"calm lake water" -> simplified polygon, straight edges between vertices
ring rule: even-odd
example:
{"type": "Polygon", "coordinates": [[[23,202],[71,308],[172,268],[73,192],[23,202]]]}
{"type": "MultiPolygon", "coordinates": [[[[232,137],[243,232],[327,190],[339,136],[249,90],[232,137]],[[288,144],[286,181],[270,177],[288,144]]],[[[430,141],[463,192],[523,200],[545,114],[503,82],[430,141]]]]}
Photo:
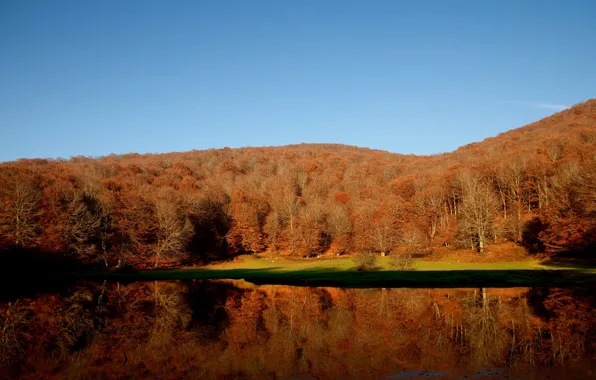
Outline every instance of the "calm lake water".
{"type": "Polygon", "coordinates": [[[70,378],[74,379],[157,378],[283,379],[288,378],[463,378],[592,378],[596,376],[596,324],[595,299],[588,290],[512,288],[508,289],[352,289],[275,286],[257,286],[241,281],[199,281],[115,283],[79,283],[54,293],[39,293],[35,296],[4,298],[0,306],[0,378],[70,378]]]}

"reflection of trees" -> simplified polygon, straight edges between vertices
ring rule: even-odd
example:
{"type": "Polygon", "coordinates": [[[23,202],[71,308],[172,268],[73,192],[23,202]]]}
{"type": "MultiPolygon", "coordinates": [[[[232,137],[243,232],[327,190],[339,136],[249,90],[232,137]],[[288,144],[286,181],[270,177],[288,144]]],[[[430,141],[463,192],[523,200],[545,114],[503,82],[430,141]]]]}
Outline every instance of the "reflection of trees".
{"type": "Polygon", "coordinates": [[[508,309],[503,312],[504,316],[501,317],[502,325],[510,329],[510,333],[511,339],[509,353],[509,361],[510,365],[528,364],[533,366],[537,364],[537,357],[542,350],[542,333],[544,329],[544,323],[537,317],[533,314],[528,305],[528,301],[525,297],[517,296],[513,301],[508,309]]]}
{"type": "Polygon", "coordinates": [[[178,282],[90,285],[78,287],[76,291],[62,296],[44,296],[32,303],[25,301],[0,307],[5,327],[0,338],[2,353],[11,351],[16,361],[27,360],[38,371],[60,367],[60,375],[78,377],[91,370],[91,377],[127,378],[173,378],[186,376],[191,372],[205,378],[215,378],[227,376],[248,378],[305,376],[322,377],[380,377],[407,369],[438,369],[528,366],[536,367],[575,364],[595,358],[593,327],[596,323],[589,298],[570,291],[529,292],[525,289],[444,290],[440,289],[372,289],[368,290],[271,286],[258,287],[228,283],[199,281],[189,284],[178,282]]]}
{"type": "Polygon", "coordinates": [[[153,286],[154,308],[155,317],[149,343],[154,346],[164,346],[178,343],[172,339],[176,331],[186,328],[191,318],[190,310],[184,299],[182,291],[176,283],[161,283],[156,281],[153,286]]]}
{"type": "Polygon", "coordinates": [[[23,353],[26,342],[30,336],[24,328],[29,321],[28,310],[18,301],[14,303],[9,303],[4,307],[0,309],[0,366],[6,365],[18,355],[23,353]]]}
{"type": "Polygon", "coordinates": [[[232,349],[237,352],[241,351],[245,345],[255,342],[258,338],[259,332],[259,325],[261,321],[261,313],[263,309],[263,295],[259,292],[254,292],[250,291],[244,297],[237,299],[231,301],[233,302],[228,307],[228,312],[231,316],[231,325],[228,330],[228,341],[231,345],[232,349]]]}
{"type": "Polygon", "coordinates": [[[596,318],[593,312],[593,301],[586,297],[579,297],[567,290],[557,289],[550,292],[544,303],[545,307],[554,315],[550,321],[549,320],[552,361],[557,364],[563,364],[567,362],[575,363],[581,360],[581,359],[588,348],[594,349],[594,339],[596,335],[593,328],[596,322],[596,318]]]}
{"type": "Polygon", "coordinates": [[[498,320],[499,310],[502,305],[498,300],[490,300],[487,294],[486,288],[482,288],[478,299],[473,299],[467,309],[465,315],[466,323],[470,326],[468,338],[470,346],[470,362],[474,367],[500,366],[504,364],[504,359],[507,353],[505,350],[508,340],[506,331],[500,325],[498,320]]]}
{"type": "Polygon", "coordinates": [[[419,323],[421,327],[419,343],[420,349],[420,359],[424,368],[442,367],[457,362],[456,352],[461,345],[457,333],[458,331],[457,326],[462,325],[459,316],[460,303],[451,298],[446,298],[444,292],[427,291],[426,297],[420,304],[426,306],[424,310],[420,312],[419,323]],[[452,331],[455,325],[457,332],[452,331]]]}
{"type": "Polygon", "coordinates": [[[101,319],[105,312],[104,302],[100,292],[82,286],[69,294],[55,295],[41,295],[36,299],[23,299],[16,302],[0,305],[0,368],[3,376],[11,377],[19,377],[24,365],[31,371],[53,370],[58,363],[78,363],[75,358],[80,357],[81,353],[91,348],[102,327],[101,319]]]}
{"type": "Polygon", "coordinates": [[[66,358],[74,352],[79,352],[88,346],[99,329],[99,316],[103,311],[103,307],[94,296],[93,292],[85,288],[81,288],[68,297],[60,298],[52,296],[45,300],[44,311],[49,314],[35,314],[30,323],[40,330],[33,333],[36,349],[44,350],[53,357],[66,358]]]}
{"type": "Polygon", "coordinates": [[[351,327],[354,322],[354,314],[352,311],[352,306],[349,301],[345,296],[345,290],[339,290],[334,290],[340,294],[334,306],[328,310],[329,319],[328,320],[329,332],[334,340],[339,342],[338,347],[341,350],[347,350],[350,345],[349,341],[350,339],[351,327]]]}

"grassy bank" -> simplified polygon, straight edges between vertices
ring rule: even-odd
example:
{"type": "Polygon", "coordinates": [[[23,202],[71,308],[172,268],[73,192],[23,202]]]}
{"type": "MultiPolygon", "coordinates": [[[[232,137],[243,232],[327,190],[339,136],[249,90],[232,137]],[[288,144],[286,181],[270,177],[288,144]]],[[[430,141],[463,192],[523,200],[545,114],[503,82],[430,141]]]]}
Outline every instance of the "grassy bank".
{"type": "MultiPolygon", "coordinates": [[[[356,270],[356,264],[350,257],[330,258],[296,259],[292,259],[276,257],[265,257],[249,256],[240,256],[237,260],[210,265],[205,269],[216,270],[231,270],[235,269],[239,270],[248,269],[274,269],[278,271],[296,271],[316,269],[321,270],[325,269],[345,271],[356,270]]],[[[548,269],[550,268],[535,260],[489,263],[460,262],[456,260],[452,261],[432,261],[414,260],[411,267],[413,270],[422,271],[474,270],[525,270],[548,269]]],[[[391,257],[378,257],[376,263],[377,269],[382,271],[391,270],[391,257]]]]}
{"type": "Polygon", "coordinates": [[[215,264],[199,269],[152,270],[127,273],[112,271],[85,272],[75,275],[80,278],[125,281],[180,280],[203,279],[242,279],[257,284],[272,284],[306,286],[326,286],[363,288],[372,287],[505,287],[532,286],[569,287],[596,287],[596,270],[592,267],[578,267],[556,266],[551,263],[544,264],[537,261],[526,261],[495,263],[466,263],[435,261],[413,261],[413,271],[390,271],[390,257],[380,257],[374,271],[358,271],[354,262],[349,258],[291,259],[275,257],[266,257],[244,256],[230,262],[215,264]]]}

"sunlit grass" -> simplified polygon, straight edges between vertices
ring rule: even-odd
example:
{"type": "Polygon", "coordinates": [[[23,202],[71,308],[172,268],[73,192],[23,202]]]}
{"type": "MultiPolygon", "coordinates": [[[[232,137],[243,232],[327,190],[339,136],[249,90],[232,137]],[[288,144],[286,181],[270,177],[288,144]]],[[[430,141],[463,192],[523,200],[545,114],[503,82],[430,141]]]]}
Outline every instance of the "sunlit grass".
{"type": "MultiPolygon", "coordinates": [[[[342,258],[323,258],[301,259],[273,258],[259,258],[247,255],[240,257],[238,261],[221,263],[207,266],[205,269],[221,270],[240,269],[270,269],[280,271],[290,271],[312,269],[317,268],[318,270],[329,269],[344,271],[358,269],[355,263],[350,257],[342,258]]],[[[430,261],[414,260],[412,268],[419,271],[471,270],[517,270],[540,269],[548,269],[537,261],[532,260],[524,261],[493,263],[475,263],[440,261],[430,261]]],[[[380,270],[391,270],[390,261],[391,257],[379,257],[377,260],[377,268],[380,270]]]]}
{"type": "Polygon", "coordinates": [[[233,269],[274,269],[282,271],[289,271],[311,269],[316,268],[320,269],[351,270],[356,269],[356,264],[349,258],[327,259],[299,259],[295,260],[283,258],[258,258],[246,255],[241,257],[239,261],[219,263],[205,267],[205,269],[211,269],[224,270],[233,269]]]}
{"type": "Polygon", "coordinates": [[[477,263],[417,260],[413,264],[413,270],[405,271],[390,270],[391,257],[380,257],[374,269],[360,272],[351,257],[298,259],[260,256],[244,256],[232,261],[209,265],[201,268],[154,270],[125,273],[110,271],[97,271],[81,273],[76,276],[88,279],[105,279],[119,281],[185,280],[242,279],[257,285],[268,284],[310,286],[354,287],[359,288],[382,287],[505,287],[532,286],[593,287],[596,282],[596,270],[591,266],[587,265],[570,268],[551,262],[526,261],[491,263],[477,263]]]}

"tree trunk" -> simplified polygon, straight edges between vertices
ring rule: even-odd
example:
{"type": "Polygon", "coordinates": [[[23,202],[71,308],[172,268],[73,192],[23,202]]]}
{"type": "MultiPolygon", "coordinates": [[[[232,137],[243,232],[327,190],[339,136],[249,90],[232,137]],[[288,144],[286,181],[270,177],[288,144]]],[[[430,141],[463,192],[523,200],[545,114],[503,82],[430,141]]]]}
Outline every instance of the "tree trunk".
{"type": "Polygon", "coordinates": [[[161,253],[157,252],[156,251],[155,260],[154,268],[158,268],[159,262],[160,254],[161,253]]]}

